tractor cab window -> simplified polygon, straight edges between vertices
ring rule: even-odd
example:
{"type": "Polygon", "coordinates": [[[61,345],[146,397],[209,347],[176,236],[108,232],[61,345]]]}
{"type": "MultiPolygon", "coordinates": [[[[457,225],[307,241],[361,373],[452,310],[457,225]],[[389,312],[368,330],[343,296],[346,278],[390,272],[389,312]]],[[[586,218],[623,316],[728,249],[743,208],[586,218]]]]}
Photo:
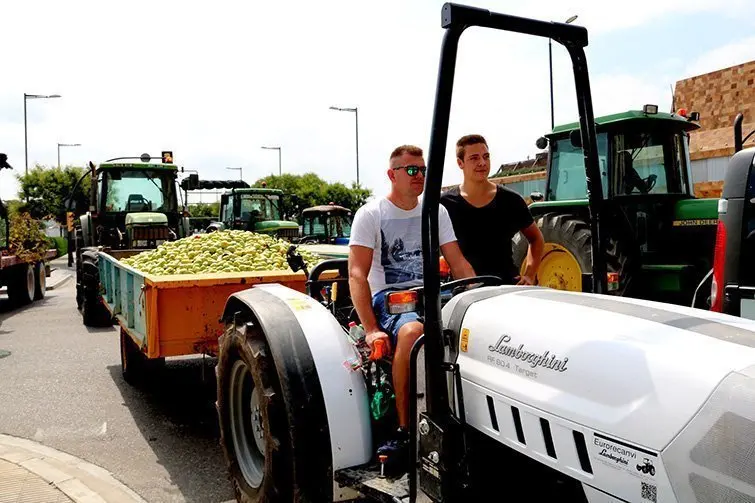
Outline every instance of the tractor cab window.
{"type": "Polygon", "coordinates": [[[103,203],[105,212],[156,212],[169,213],[177,211],[177,205],[173,178],[169,172],[161,172],[154,170],[124,170],[122,171],[107,171],[103,177],[103,203]]]}
{"type": "Polygon", "coordinates": [[[687,187],[685,153],[683,146],[684,139],[679,134],[665,133],[645,133],[631,134],[615,134],[612,140],[612,158],[614,169],[612,185],[613,193],[618,195],[684,193],[687,187]]]}
{"type": "MultiPolygon", "coordinates": [[[[587,195],[587,187],[583,148],[573,146],[569,137],[554,142],[551,152],[551,165],[550,178],[548,184],[548,200],[556,201],[586,199],[587,195]]],[[[608,186],[606,169],[608,144],[606,132],[597,135],[599,165],[604,196],[607,192],[608,186]]]]}
{"type": "Polygon", "coordinates": [[[273,220],[281,220],[280,211],[280,201],[278,196],[245,194],[241,195],[240,210],[240,216],[243,221],[247,221],[253,212],[256,212],[257,218],[264,221],[273,220]]]}

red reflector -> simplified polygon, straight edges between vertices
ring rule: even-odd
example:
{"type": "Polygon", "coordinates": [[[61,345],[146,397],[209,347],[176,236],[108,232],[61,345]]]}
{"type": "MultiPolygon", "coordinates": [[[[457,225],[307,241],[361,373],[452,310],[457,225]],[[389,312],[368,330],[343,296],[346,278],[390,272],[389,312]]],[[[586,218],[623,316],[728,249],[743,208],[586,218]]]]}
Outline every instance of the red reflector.
{"type": "Polygon", "coordinates": [[[711,286],[711,311],[723,312],[724,271],[726,254],[726,238],[727,234],[725,224],[720,220],[718,221],[714,253],[713,280],[711,286]]]}

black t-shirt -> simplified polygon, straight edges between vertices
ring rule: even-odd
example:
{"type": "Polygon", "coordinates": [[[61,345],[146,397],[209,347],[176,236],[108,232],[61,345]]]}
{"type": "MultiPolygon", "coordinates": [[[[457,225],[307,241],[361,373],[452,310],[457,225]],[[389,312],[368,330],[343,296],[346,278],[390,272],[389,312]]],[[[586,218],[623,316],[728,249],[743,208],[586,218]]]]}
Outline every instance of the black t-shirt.
{"type": "Polygon", "coordinates": [[[513,282],[513,278],[519,275],[520,264],[515,266],[512,257],[512,240],[516,233],[527,227],[534,221],[525,201],[518,193],[499,184],[494,199],[484,207],[477,208],[469,203],[461,196],[459,186],[442,193],[441,202],[448,211],[462,252],[474,269],[477,275],[492,275],[500,277],[504,282],[513,282]]]}

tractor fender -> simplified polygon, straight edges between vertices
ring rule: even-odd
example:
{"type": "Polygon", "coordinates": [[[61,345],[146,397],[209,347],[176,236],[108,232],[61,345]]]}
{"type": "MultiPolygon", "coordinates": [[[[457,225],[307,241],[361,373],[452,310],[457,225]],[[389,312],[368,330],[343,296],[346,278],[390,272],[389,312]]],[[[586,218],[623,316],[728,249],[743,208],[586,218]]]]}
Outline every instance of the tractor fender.
{"type": "Polygon", "coordinates": [[[327,309],[309,296],[279,284],[263,284],[233,294],[227,300],[221,320],[229,324],[237,317],[249,319],[259,325],[264,335],[281,389],[287,417],[295,488],[307,494],[310,501],[332,501],[340,496],[333,476],[338,469],[369,463],[372,456],[372,437],[367,388],[361,371],[351,369],[347,362],[355,357],[355,352],[344,329],[327,309]]]}

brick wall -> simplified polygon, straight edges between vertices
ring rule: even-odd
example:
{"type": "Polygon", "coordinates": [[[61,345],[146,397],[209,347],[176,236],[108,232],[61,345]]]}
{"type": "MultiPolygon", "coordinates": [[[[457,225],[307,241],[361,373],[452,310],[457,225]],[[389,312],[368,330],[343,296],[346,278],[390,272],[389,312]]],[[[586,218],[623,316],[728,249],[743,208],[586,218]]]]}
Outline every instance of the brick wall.
{"type": "MultiPolygon", "coordinates": [[[[689,111],[696,111],[700,113],[700,129],[691,133],[690,155],[692,160],[733,155],[733,123],[737,113],[744,113],[743,136],[755,129],[755,60],[742,64],[676,82],[675,95],[675,109],[685,108],[689,111]]],[[[755,146],[752,136],[745,146],[755,146]]]]}

